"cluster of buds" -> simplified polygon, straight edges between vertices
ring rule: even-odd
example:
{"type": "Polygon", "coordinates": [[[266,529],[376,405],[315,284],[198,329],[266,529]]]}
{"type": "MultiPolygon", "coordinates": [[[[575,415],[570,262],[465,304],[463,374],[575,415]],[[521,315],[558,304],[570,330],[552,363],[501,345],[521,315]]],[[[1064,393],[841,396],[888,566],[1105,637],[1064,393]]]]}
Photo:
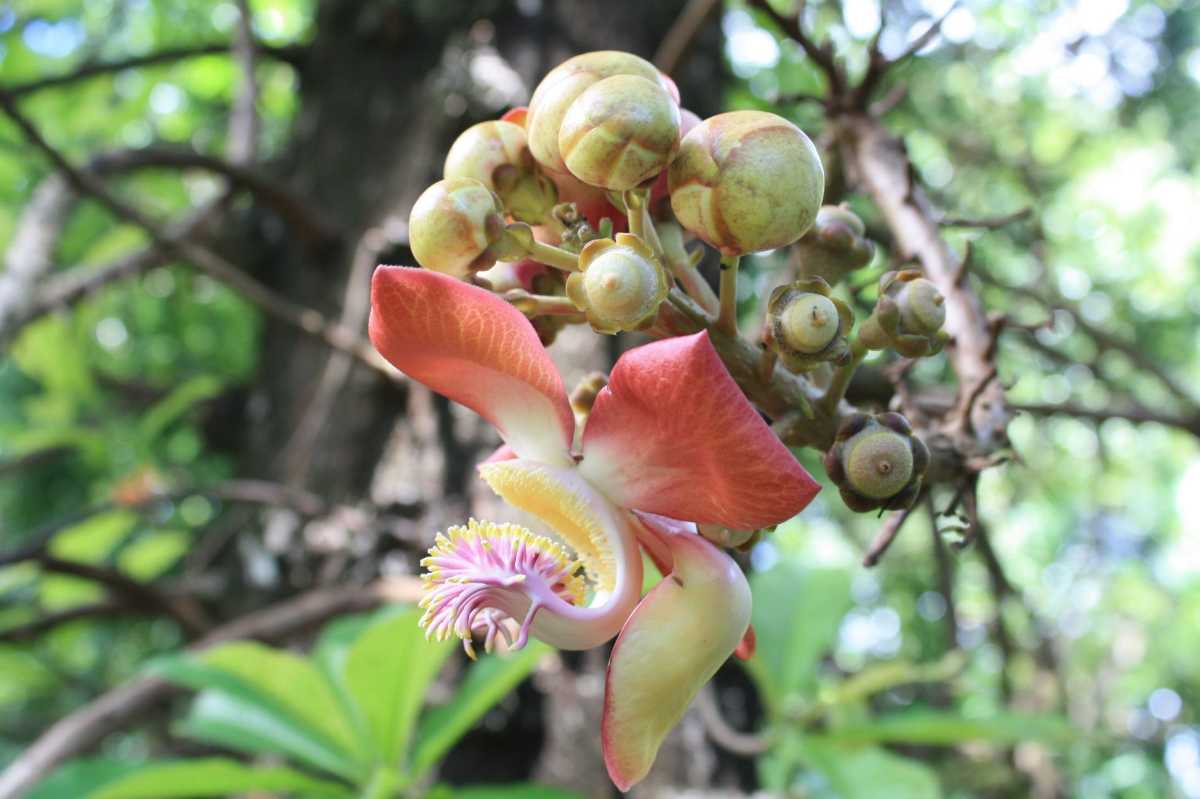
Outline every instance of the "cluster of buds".
{"type": "Polygon", "coordinates": [[[930,454],[925,444],[915,436],[909,423],[902,415],[890,412],[873,416],[859,413],[848,418],[838,430],[834,444],[825,454],[823,462],[830,479],[838,486],[842,500],[852,511],[863,512],[878,509],[902,509],[911,506],[920,492],[922,479],[929,464],[930,454]]]}
{"type": "Polygon", "coordinates": [[[939,353],[949,337],[942,329],[945,319],[944,297],[933,283],[916,270],[891,271],[880,277],[879,296],[872,314],[859,328],[859,340],[870,349],[876,350],[890,347],[906,357],[917,358],[939,353]]]}
{"type": "Polygon", "coordinates": [[[767,310],[766,344],[776,352],[787,366],[796,371],[807,371],[821,363],[845,364],[850,360],[851,354],[847,336],[853,323],[853,313],[844,302],[831,295],[830,286],[822,279],[818,277],[796,281],[774,289],[768,301],[767,310]]]}

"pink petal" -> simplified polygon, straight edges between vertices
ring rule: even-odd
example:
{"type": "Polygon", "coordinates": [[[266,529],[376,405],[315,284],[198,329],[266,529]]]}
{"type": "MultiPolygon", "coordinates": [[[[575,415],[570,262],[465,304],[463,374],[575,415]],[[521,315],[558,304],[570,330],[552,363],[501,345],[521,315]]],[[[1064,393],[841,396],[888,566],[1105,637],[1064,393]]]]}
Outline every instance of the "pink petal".
{"type": "Polygon", "coordinates": [[[621,506],[701,523],[718,524],[735,529],[757,529],[787,520],[805,508],[820,488],[763,421],[728,374],[704,331],[693,336],[670,338],[628,351],[615,365],[608,385],[598,396],[583,435],[582,473],[621,506]]]}
{"type": "Polygon", "coordinates": [[[726,555],[697,534],[672,534],[665,537],[674,559],[674,570],[641,601],[625,624],[613,648],[608,667],[601,731],[605,762],[611,779],[622,790],[627,790],[647,775],[664,737],[680,720],[695,695],[737,647],[749,622],[751,606],[750,589],[738,566],[726,555]]]}
{"type": "Polygon", "coordinates": [[[415,380],[479,413],[496,427],[517,455],[548,463],[569,464],[574,421],[561,378],[531,326],[520,312],[492,293],[442,274],[422,269],[381,266],[374,272],[369,330],[372,343],[387,360],[415,380]]]}

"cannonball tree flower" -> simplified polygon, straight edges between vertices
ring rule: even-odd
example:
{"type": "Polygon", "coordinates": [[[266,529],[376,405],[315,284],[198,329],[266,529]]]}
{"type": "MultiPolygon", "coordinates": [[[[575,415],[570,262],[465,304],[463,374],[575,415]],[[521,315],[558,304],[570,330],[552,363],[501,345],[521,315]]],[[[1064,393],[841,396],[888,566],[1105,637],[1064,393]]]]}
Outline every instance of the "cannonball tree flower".
{"type": "Polygon", "coordinates": [[[608,666],[601,734],[606,766],[615,784],[625,790],[647,774],[663,738],[682,716],[693,696],[749,634],[750,594],[745,578],[730,557],[696,532],[696,523],[745,530],[772,525],[794,516],[812,500],[819,487],[767,427],[725,370],[705,332],[658,341],[624,353],[594,401],[576,448],[575,419],[560,376],[525,317],[498,296],[445,275],[421,269],[381,266],[373,277],[370,337],[379,352],[408,376],[479,413],[500,431],[506,446],[478,470],[485,481],[507,502],[536,516],[557,534],[558,543],[515,525],[473,520],[440,536],[425,562],[426,634],[459,637],[472,654],[471,636],[479,632],[488,648],[512,619],[520,625],[513,645],[520,646],[531,635],[563,649],[587,649],[616,638],[608,666]],[[642,549],[653,558],[666,578],[642,598],[642,549]]]}

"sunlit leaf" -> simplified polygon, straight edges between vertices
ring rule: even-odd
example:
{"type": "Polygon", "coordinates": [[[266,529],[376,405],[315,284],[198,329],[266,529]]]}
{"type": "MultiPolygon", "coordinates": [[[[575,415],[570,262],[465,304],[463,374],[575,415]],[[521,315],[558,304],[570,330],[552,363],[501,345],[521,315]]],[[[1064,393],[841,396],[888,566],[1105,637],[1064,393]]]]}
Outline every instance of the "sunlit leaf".
{"type": "Polygon", "coordinates": [[[284,791],[316,799],[349,799],[356,794],[345,785],[316,778],[286,767],[252,767],[229,759],[212,758],[172,762],[150,763],[87,794],[87,799],[199,799],[203,797],[224,797],[234,794],[259,791],[284,791]]]}

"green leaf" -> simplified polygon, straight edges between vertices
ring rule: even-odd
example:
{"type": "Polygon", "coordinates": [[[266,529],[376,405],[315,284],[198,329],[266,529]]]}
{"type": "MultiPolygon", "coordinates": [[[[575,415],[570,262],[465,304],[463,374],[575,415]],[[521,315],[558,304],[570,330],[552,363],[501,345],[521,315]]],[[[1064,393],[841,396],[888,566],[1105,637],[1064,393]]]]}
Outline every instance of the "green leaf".
{"type": "Polygon", "coordinates": [[[185,382],[148,410],[139,421],[138,426],[139,435],[144,444],[149,445],[165,433],[169,426],[185,414],[198,403],[218,395],[223,389],[222,382],[215,377],[208,375],[201,375],[185,382]]]}
{"type": "Polygon", "coordinates": [[[289,756],[307,765],[354,781],[362,778],[362,768],[348,755],[330,746],[327,741],[315,735],[309,730],[259,704],[241,699],[219,691],[203,691],[194,702],[189,713],[180,726],[180,733],[191,738],[252,754],[269,753],[289,756]]]}
{"type": "Polygon", "coordinates": [[[804,737],[800,749],[804,762],[823,775],[840,799],[939,799],[942,793],[936,771],[917,761],[902,757],[881,748],[846,746],[821,737],[804,737]]]}
{"type": "Polygon", "coordinates": [[[48,777],[36,785],[28,795],[26,799],[62,799],[62,797],[84,797],[97,786],[109,784],[137,769],[138,764],[106,757],[99,758],[82,758],[68,762],[56,770],[48,777]]]}
{"type": "Polygon", "coordinates": [[[343,670],[344,687],[360,713],[378,761],[389,765],[396,764],[407,750],[427,691],[454,646],[453,641],[427,641],[418,624],[422,612],[417,608],[387,616],[370,626],[355,642],[347,654],[343,670]]]}
{"type": "Polygon", "coordinates": [[[251,767],[229,759],[212,758],[184,761],[151,763],[88,794],[88,799],[183,799],[205,797],[220,797],[251,791],[287,791],[306,798],[338,799],[354,797],[354,792],[340,784],[319,779],[285,767],[251,767]]]}
{"type": "Polygon", "coordinates": [[[834,641],[842,618],[851,603],[848,572],[841,570],[806,570],[785,562],[768,571],[752,575],[751,583],[754,600],[753,622],[757,638],[756,655],[745,664],[775,716],[781,712],[788,697],[798,694],[811,696],[815,691],[817,669],[821,658],[834,641]]]}
{"type": "Polygon", "coordinates": [[[451,701],[429,712],[422,721],[418,735],[412,765],[414,776],[419,779],[492,707],[524,680],[532,671],[541,657],[552,649],[539,641],[531,641],[524,649],[507,655],[489,657],[471,666],[466,677],[456,690],[451,701]]]}
{"type": "Polygon", "coordinates": [[[996,743],[1012,743],[1028,740],[1038,740],[1051,743],[1066,743],[1082,734],[1061,717],[1044,715],[1002,714],[984,718],[967,718],[951,713],[921,710],[886,715],[872,721],[852,723],[832,729],[829,733],[830,738],[843,742],[866,743],[906,743],[932,745],[954,745],[967,741],[986,741],[996,743]]]}
{"type": "Polygon", "coordinates": [[[303,728],[349,762],[357,749],[353,726],[329,681],[311,662],[299,656],[250,641],[238,641],[212,648],[199,655],[160,661],[155,670],[169,679],[200,689],[214,689],[244,702],[260,706],[264,711],[286,723],[303,728]]]}

